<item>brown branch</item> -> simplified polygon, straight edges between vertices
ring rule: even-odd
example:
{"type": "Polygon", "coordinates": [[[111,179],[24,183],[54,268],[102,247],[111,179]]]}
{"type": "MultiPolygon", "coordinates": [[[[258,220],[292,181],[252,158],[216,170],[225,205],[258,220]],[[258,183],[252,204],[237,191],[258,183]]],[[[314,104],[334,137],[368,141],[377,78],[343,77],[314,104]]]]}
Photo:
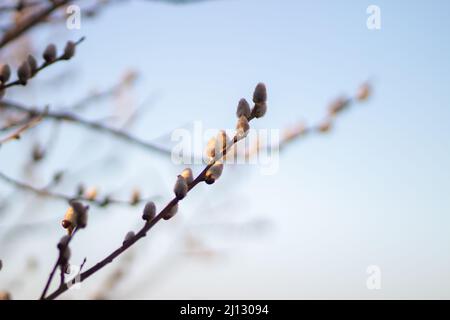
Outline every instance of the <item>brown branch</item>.
{"type": "Polygon", "coordinates": [[[7,30],[0,41],[0,48],[2,48],[12,41],[19,37],[24,33],[33,27],[42,22],[55,11],[59,8],[70,3],[70,0],[55,0],[50,2],[51,4],[47,7],[32,15],[27,19],[12,28],[7,30]]]}
{"type": "MultiPolygon", "coordinates": [[[[115,137],[153,152],[157,152],[164,155],[169,155],[171,154],[170,150],[152,143],[145,141],[131,135],[120,129],[109,127],[99,122],[87,120],[69,112],[55,112],[50,111],[44,114],[44,119],[52,119],[58,121],[65,121],[97,131],[110,134],[115,137]]],[[[4,100],[0,100],[0,108],[5,108],[14,110],[31,115],[41,114],[42,112],[22,105],[14,102],[4,100]]]]}
{"type": "Polygon", "coordinates": [[[27,8],[29,8],[37,6],[44,4],[45,3],[41,0],[29,1],[22,0],[18,0],[16,4],[11,4],[1,5],[0,8],[0,13],[11,12],[15,12],[13,11],[19,12],[27,8]]]}
{"type": "MultiPolygon", "coordinates": [[[[52,61],[48,62],[44,62],[31,74],[29,79],[31,79],[35,77],[39,72],[52,65],[58,62],[68,60],[64,53],[61,54],[61,55],[52,61]]],[[[0,82],[0,91],[5,90],[11,87],[16,86],[24,86],[28,83],[17,79],[17,80],[2,84],[0,82]]],[[[85,40],[85,37],[81,37],[78,41],[74,42],[74,45],[77,46],[85,40]]]]}
{"type": "Polygon", "coordinates": [[[141,203],[153,200],[158,197],[146,198],[141,198],[135,201],[127,200],[122,200],[113,198],[108,196],[103,199],[94,199],[86,196],[80,195],[70,196],[63,194],[51,191],[46,188],[38,188],[20,181],[14,179],[8,176],[2,172],[0,172],[0,179],[11,185],[22,190],[30,192],[42,197],[46,197],[61,200],[68,202],[75,200],[84,201],[94,205],[98,207],[104,207],[115,204],[120,205],[134,206],[141,203]]]}
{"type": "Polygon", "coordinates": [[[4,144],[10,141],[20,139],[22,133],[32,128],[40,122],[43,118],[44,113],[30,119],[29,121],[9,135],[1,139],[0,140],[0,147],[4,144]]]}
{"type": "MultiPolygon", "coordinates": [[[[97,272],[110,263],[138,241],[146,236],[149,231],[154,226],[177,206],[179,201],[182,200],[175,196],[152,220],[146,222],[144,226],[135,234],[123,242],[122,246],[114,251],[105,258],[81,274],[77,282],[81,282],[97,272]]],[[[186,194],[187,194],[197,185],[202,182],[212,183],[213,182],[208,182],[207,173],[219,160],[223,159],[226,154],[236,143],[245,138],[248,128],[244,129],[245,134],[241,131],[234,136],[230,143],[223,146],[222,152],[215,154],[208,164],[192,182],[188,184],[186,194]]],[[[52,300],[54,299],[66,291],[71,286],[71,281],[61,286],[52,293],[43,299],[52,300]]],[[[254,112],[246,117],[248,122],[255,118],[254,112]]],[[[261,89],[263,85],[258,85],[257,88],[261,89]]],[[[263,100],[264,105],[265,107],[265,96],[263,100]]],[[[253,110],[257,109],[256,104],[253,110]]],[[[264,94],[265,92],[265,86],[264,88],[264,94]]],[[[264,114],[258,116],[260,117],[264,114]]]]}

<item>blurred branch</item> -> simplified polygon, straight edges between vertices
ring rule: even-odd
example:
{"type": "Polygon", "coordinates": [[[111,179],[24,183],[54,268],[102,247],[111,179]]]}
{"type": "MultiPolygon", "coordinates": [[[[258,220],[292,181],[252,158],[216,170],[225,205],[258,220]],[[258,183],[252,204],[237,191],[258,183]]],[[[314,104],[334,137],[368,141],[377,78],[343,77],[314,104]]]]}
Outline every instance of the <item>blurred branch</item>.
{"type": "Polygon", "coordinates": [[[42,22],[57,9],[65,5],[70,3],[70,0],[52,0],[54,1],[49,1],[50,5],[45,8],[30,16],[30,17],[11,28],[11,29],[7,30],[0,41],[0,49],[2,48],[12,41],[19,37],[31,28],[38,24],[42,22]]]}
{"type": "Polygon", "coordinates": [[[112,204],[134,206],[140,203],[148,201],[156,197],[148,198],[133,198],[133,196],[130,197],[130,200],[121,200],[117,199],[107,196],[102,199],[98,199],[87,195],[77,194],[79,195],[70,196],[63,194],[51,191],[47,188],[38,188],[23,182],[15,179],[8,176],[2,172],[0,172],[0,179],[9,184],[15,187],[25,191],[33,193],[41,197],[46,197],[61,200],[68,202],[75,200],[85,201],[90,203],[99,207],[105,207],[112,204]]]}
{"type": "MultiPolygon", "coordinates": [[[[99,122],[87,120],[69,112],[54,112],[50,111],[44,114],[44,119],[52,119],[58,121],[65,121],[69,122],[94,130],[110,134],[115,137],[153,152],[157,152],[165,155],[169,155],[171,154],[170,150],[140,139],[131,135],[120,129],[113,128],[105,125],[99,122]]],[[[10,101],[0,100],[0,108],[5,108],[14,110],[31,115],[35,115],[42,114],[42,112],[10,101]]]]}
{"type": "Polygon", "coordinates": [[[39,123],[43,118],[43,114],[42,114],[33,118],[26,123],[18,129],[4,138],[0,139],[0,147],[7,142],[11,141],[12,140],[16,140],[20,139],[21,135],[21,134],[30,129],[39,123]]]}

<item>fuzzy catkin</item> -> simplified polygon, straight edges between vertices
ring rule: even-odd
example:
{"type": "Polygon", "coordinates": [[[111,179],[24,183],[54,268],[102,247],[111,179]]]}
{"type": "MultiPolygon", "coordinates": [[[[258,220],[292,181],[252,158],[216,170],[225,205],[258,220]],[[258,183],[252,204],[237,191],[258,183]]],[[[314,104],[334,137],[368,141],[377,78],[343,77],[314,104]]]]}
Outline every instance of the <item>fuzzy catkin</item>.
{"type": "Polygon", "coordinates": [[[251,113],[250,106],[246,99],[243,98],[239,101],[236,113],[237,117],[239,118],[242,116],[246,117],[247,119],[250,117],[251,113]]]}
{"type": "Polygon", "coordinates": [[[152,201],[151,201],[146,204],[144,209],[143,212],[142,219],[148,222],[152,220],[156,215],[156,206],[154,202],[152,201]]]}
{"type": "Polygon", "coordinates": [[[183,176],[179,175],[177,178],[177,180],[174,187],[174,192],[178,200],[182,200],[187,194],[188,190],[188,187],[185,179],[183,176]]]}
{"type": "Polygon", "coordinates": [[[49,44],[46,48],[43,54],[44,61],[45,60],[47,63],[51,63],[55,61],[57,56],[57,52],[56,47],[54,44],[49,44]]]}
{"type": "Polygon", "coordinates": [[[24,61],[20,66],[17,72],[18,77],[21,84],[25,85],[31,76],[31,70],[28,61],[24,61]]]}
{"type": "Polygon", "coordinates": [[[7,64],[3,64],[0,70],[0,83],[1,81],[4,85],[7,81],[9,81],[11,74],[11,70],[9,65],[7,64]]]}

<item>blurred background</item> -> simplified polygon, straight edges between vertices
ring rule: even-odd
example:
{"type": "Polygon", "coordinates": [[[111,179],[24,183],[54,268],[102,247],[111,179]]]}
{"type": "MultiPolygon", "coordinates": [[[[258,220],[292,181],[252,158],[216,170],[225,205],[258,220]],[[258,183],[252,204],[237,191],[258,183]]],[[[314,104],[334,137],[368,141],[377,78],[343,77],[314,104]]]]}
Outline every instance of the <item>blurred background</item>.
{"type": "MultiPolygon", "coordinates": [[[[47,45],[54,42],[60,52],[67,41],[86,37],[72,60],[46,68],[25,86],[8,89],[4,99],[54,111],[67,110],[87,119],[123,130],[144,141],[168,148],[172,147],[171,132],[178,128],[192,129],[194,121],[200,121],[205,128],[234,129],[236,104],[242,96],[250,101],[255,84],[264,81],[269,92],[267,116],[251,123],[254,128],[284,129],[300,123],[320,124],[331,102],[343,95],[353,96],[362,82],[369,81],[373,90],[367,102],[355,104],[334,122],[331,131],[292,141],[280,151],[278,172],[263,176],[257,165],[226,166],[222,178],[213,185],[200,185],[190,193],[173,219],[156,225],[150,234],[110,265],[61,297],[65,299],[408,299],[450,299],[450,196],[449,145],[450,97],[447,86],[450,82],[449,1],[308,1],[280,0],[130,1],[85,1],[72,1],[82,8],[81,29],[69,30],[60,15],[38,26],[0,50],[0,63],[9,63],[14,71],[29,52],[39,58],[47,45]],[[370,4],[380,7],[381,29],[371,31],[366,24],[370,4]],[[367,285],[369,265],[379,267],[381,288],[372,290],[367,285]]],[[[14,180],[51,191],[73,196],[81,184],[89,191],[95,188],[99,200],[106,195],[127,201],[137,189],[143,198],[153,198],[160,209],[173,197],[173,183],[184,166],[174,165],[169,156],[72,123],[46,120],[0,148],[0,172],[14,180]]],[[[0,179],[0,290],[9,291],[14,299],[38,299],[58,254],[56,244],[65,231],[60,224],[68,202],[37,194],[0,179]]],[[[73,264],[81,264],[85,257],[89,268],[120,245],[127,231],[140,229],[143,202],[135,205],[113,204],[103,207],[91,205],[88,228],[79,232],[71,244],[73,264]]],[[[1,26],[8,26],[11,14],[0,15],[1,26]]],[[[202,166],[192,166],[196,174],[202,166]]],[[[0,115],[6,120],[6,109],[0,115]]]]}

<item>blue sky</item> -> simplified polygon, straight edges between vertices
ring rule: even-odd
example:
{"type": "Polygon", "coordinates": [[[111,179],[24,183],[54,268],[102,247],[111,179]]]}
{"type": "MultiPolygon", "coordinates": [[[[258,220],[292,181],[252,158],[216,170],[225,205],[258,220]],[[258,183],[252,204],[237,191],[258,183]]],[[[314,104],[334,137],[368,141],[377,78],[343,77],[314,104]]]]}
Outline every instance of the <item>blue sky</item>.
{"type": "MultiPolygon", "coordinates": [[[[201,274],[202,267],[189,265],[152,297],[205,297],[205,291],[210,297],[263,298],[356,298],[450,297],[449,256],[450,164],[450,93],[450,44],[448,40],[450,3],[445,1],[334,1],[217,0],[179,6],[139,1],[111,7],[93,21],[82,20],[81,31],[60,31],[61,44],[67,39],[84,35],[88,38],[79,49],[74,64],[81,72],[70,90],[51,95],[29,95],[29,99],[40,104],[69,102],[93,86],[107,87],[128,68],[139,69],[142,77],[135,92],[141,101],[152,92],[160,97],[146,118],[139,122],[133,133],[149,140],[191,121],[200,120],[214,128],[234,127],[234,108],[241,97],[249,98],[256,83],[261,81],[267,84],[269,95],[269,110],[267,116],[255,125],[262,128],[281,128],[303,118],[311,123],[321,118],[329,101],[342,93],[352,94],[362,81],[373,79],[374,96],[367,104],[359,105],[341,118],[332,134],[313,138],[291,145],[281,156],[279,174],[270,177],[262,176],[253,168],[239,169],[242,174],[238,187],[251,201],[251,214],[268,218],[275,224],[274,232],[266,239],[238,248],[237,258],[208,272],[197,293],[187,290],[193,284],[188,272],[201,274]],[[375,293],[365,288],[365,268],[372,264],[380,265],[383,275],[383,289],[375,293]],[[372,3],[381,8],[381,30],[373,31],[366,29],[366,9],[372,3]],[[270,278],[264,287],[257,279],[266,279],[270,278]],[[249,289],[234,292],[239,285],[249,289]]],[[[133,173],[145,157],[133,153],[133,173]]],[[[215,185],[213,192],[229,192],[215,185]]],[[[163,173],[170,177],[178,168],[163,173]]],[[[49,41],[43,37],[42,48],[49,41]]],[[[233,185],[230,178],[225,185],[233,185]]]]}

